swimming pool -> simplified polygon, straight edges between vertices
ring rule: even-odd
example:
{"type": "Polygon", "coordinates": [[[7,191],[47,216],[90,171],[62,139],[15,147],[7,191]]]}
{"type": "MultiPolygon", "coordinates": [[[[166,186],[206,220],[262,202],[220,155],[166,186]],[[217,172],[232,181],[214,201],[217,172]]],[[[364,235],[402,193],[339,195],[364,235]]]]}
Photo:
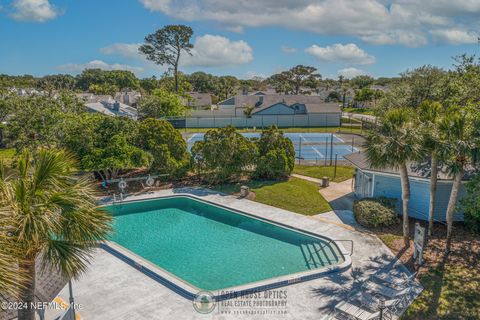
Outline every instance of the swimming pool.
{"type": "MultiPolygon", "coordinates": [[[[306,280],[338,268],[345,263],[345,255],[335,243],[325,238],[262,220],[245,213],[237,211],[195,198],[182,195],[143,201],[129,202],[105,207],[114,217],[114,231],[110,240],[122,247],[116,253],[122,252],[124,247],[128,259],[141,258],[139,264],[146,261],[157,267],[157,275],[192,295],[201,290],[217,291],[222,290],[243,290],[272,285],[284,285],[293,282],[306,280]]],[[[109,246],[114,249],[119,249],[114,245],[109,246]]]]}
{"type": "MultiPolygon", "coordinates": [[[[338,160],[342,160],[344,156],[358,151],[358,149],[350,145],[339,137],[330,133],[284,133],[285,137],[289,138],[294,145],[296,158],[307,160],[316,160],[335,159],[336,155],[338,160]]],[[[204,134],[202,133],[196,133],[187,138],[188,150],[190,150],[195,142],[203,140],[204,134]]],[[[260,137],[261,133],[243,133],[241,134],[250,139],[260,137]]]]}

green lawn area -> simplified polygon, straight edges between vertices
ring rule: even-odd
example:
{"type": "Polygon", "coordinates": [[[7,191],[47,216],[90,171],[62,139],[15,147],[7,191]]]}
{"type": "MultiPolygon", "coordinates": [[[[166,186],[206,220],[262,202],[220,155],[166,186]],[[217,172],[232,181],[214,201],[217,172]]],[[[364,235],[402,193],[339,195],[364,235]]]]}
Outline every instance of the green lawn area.
{"type": "Polygon", "coordinates": [[[0,149],[0,162],[10,163],[13,158],[15,155],[15,149],[11,148],[13,149],[0,149]]]}
{"type": "Polygon", "coordinates": [[[361,124],[361,120],[355,118],[343,117],[341,118],[341,122],[344,127],[351,124],[355,126],[356,124],[357,126],[361,124]]]}
{"type": "Polygon", "coordinates": [[[239,193],[241,185],[247,185],[256,195],[255,201],[294,212],[306,215],[314,215],[332,210],[329,204],[318,192],[318,186],[311,182],[296,178],[291,178],[287,181],[252,181],[243,183],[220,185],[212,187],[218,191],[230,194],[239,193]]]}
{"type": "Polygon", "coordinates": [[[354,168],[350,167],[342,166],[337,166],[336,178],[334,180],[334,167],[332,166],[320,167],[322,166],[309,166],[295,165],[293,172],[297,174],[311,177],[320,179],[325,176],[329,177],[331,181],[337,182],[341,182],[349,179],[353,177],[354,172],[354,168]]]}
{"type": "Polygon", "coordinates": [[[420,282],[424,286],[424,290],[421,294],[412,304],[401,319],[480,319],[480,270],[477,268],[470,268],[453,264],[447,264],[443,266],[441,265],[435,268],[431,268],[427,274],[420,277],[420,282]]]}
{"type": "Polygon", "coordinates": [[[348,113],[364,114],[369,115],[374,115],[374,113],[373,109],[367,108],[355,108],[349,107],[351,108],[343,108],[343,110],[341,111],[348,113]]]}
{"type": "MultiPolygon", "coordinates": [[[[468,231],[463,226],[458,226],[454,229],[453,248],[448,256],[444,255],[446,227],[436,224],[433,235],[430,239],[424,252],[426,263],[420,267],[418,279],[424,288],[421,294],[412,303],[401,318],[403,320],[443,320],[458,319],[463,320],[472,319],[480,319],[480,268],[478,268],[478,262],[480,258],[480,237],[468,231]]],[[[401,223],[393,227],[386,228],[382,231],[371,229],[412,271],[413,264],[410,258],[413,253],[413,243],[407,251],[403,251],[403,245],[401,223]]],[[[413,230],[413,221],[410,225],[410,229],[413,230]]],[[[410,236],[413,237],[413,231],[410,236]]]]}
{"type": "MultiPolygon", "coordinates": [[[[353,133],[360,134],[363,132],[361,128],[355,127],[352,128],[348,127],[293,127],[289,128],[279,128],[284,132],[302,132],[335,133],[353,133]]],[[[213,128],[187,128],[185,129],[179,129],[179,131],[189,133],[200,133],[208,131],[213,128]]],[[[256,129],[252,128],[238,128],[237,131],[242,133],[247,132],[261,132],[263,128],[257,127],[256,129]]]]}

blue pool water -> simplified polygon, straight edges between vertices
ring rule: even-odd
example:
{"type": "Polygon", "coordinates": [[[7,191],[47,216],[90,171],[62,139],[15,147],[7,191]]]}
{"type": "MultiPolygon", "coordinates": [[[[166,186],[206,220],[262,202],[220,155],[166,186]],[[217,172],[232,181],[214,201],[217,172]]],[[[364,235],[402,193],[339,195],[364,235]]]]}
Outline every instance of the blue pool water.
{"type": "Polygon", "coordinates": [[[336,246],[323,239],[281,227],[195,199],[183,196],[174,197],[113,205],[106,207],[114,217],[114,230],[111,240],[196,287],[205,290],[217,290],[336,264],[344,261],[336,246]]]}
{"type": "MultiPolygon", "coordinates": [[[[342,160],[344,155],[350,154],[358,151],[358,149],[350,145],[335,135],[328,133],[285,133],[284,135],[293,142],[295,149],[296,157],[305,160],[317,160],[334,159],[336,154],[338,160],[342,160]],[[329,146],[333,140],[332,148],[329,146]]],[[[189,151],[195,142],[203,140],[204,134],[202,133],[195,133],[187,139],[189,151]]],[[[260,138],[260,133],[243,133],[241,134],[248,138],[260,138]]]]}

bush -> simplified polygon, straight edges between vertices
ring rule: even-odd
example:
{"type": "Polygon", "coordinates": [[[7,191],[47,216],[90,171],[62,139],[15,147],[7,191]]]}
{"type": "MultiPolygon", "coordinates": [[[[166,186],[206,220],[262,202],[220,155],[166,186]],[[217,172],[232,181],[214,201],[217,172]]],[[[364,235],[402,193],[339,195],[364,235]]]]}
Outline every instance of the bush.
{"type": "Polygon", "coordinates": [[[184,116],[186,109],[179,95],[168,91],[164,89],[154,89],[151,95],[148,95],[141,99],[138,108],[139,119],[184,116]]]}
{"type": "Polygon", "coordinates": [[[363,199],[355,201],[353,207],[354,216],[358,223],[364,226],[371,227],[391,226],[397,222],[397,215],[395,209],[396,199],[384,198],[379,198],[375,199],[363,199]]]}
{"type": "Polygon", "coordinates": [[[294,167],[295,155],[293,144],[290,139],[284,137],[283,132],[278,130],[276,126],[272,126],[268,129],[263,131],[260,139],[256,140],[256,144],[258,149],[258,156],[256,159],[256,168],[254,174],[256,178],[271,179],[279,179],[284,178],[290,175],[294,167]]]}
{"type": "Polygon", "coordinates": [[[465,185],[467,193],[464,198],[460,202],[460,209],[464,211],[465,226],[473,232],[480,233],[480,174],[478,174],[469,182],[465,185]]]}
{"type": "Polygon", "coordinates": [[[188,170],[190,159],[187,149],[187,145],[180,132],[173,127],[170,123],[164,120],[160,120],[149,118],[139,123],[137,138],[137,145],[144,150],[150,153],[153,157],[153,162],[150,168],[155,172],[171,174],[174,177],[179,177],[185,175],[188,170]]]}
{"type": "Polygon", "coordinates": [[[257,149],[254,143],[236,131],[235,127],[229,126],[225,128],[215,129],[207,131],[202,141],[196,141],[192,148],[192,157],[194,164],[196,170],[212,183],[218,183],[225,182],[239,178],[250,168],[254,165],[257,149]]]}
{"type": "Polygon", "coordinates": [[[266,155],[259,157],[256,167],[255,176],[259,178],[270,179],[276,179],[283,178],[289,175],[291,171],[289,164],[288,158],[285,150],[275,149],[277,150],[270,150],[266,155]]]}

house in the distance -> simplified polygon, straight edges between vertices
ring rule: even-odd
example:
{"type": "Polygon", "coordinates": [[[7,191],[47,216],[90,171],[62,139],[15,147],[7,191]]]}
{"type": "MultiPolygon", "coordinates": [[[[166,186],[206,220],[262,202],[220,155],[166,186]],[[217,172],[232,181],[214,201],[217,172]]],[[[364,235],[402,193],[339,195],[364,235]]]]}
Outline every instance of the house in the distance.
{"type": "Polygon", "coordinates": [[[98,95],[91,93],[87,92],[81,93],[77,93],[76,96],[82,100],[87,103],[93,103],[105,101],[116,101],[129,106],[137,106],[142,95],[138,92],[134,91],[129,91],[125,92],[117,92],[113,97],[109,95],[98,95]]]}
{"type": "Polygon", "coordinates": [[[104,114],[110,116],[121,116],[130,118],[134,120],[138,119],[138,113],[136,108],[127,105],[111,99],[97,102],[91,102],[84,104],[89,112],[96,112],[104,114]]]}
{"type": "Polygon", "coordinates": [[[290,105],[297,103],[304,104],[319,104],[324,102],[321,96],[301,95],[270,94],[263,94],[263,92],[258,92],[251,95],[236,95],[218,103],[219,110],[222,110],[235,108],[260,107],[269,106],[281,102],[290,105]]]}
{"type": "MultiPolygon", "coordinates": [[[[379,169],[371,167],[364,153],[353,153],[343,157],[356,167],[354,186],[354,192],[357,198],[374,198],[378,197],[397,198],[397,205],[401,207],[401,187],[399,171],[394,168],[379,169]]],[[[430,195],[429,191],[430,187],[430,170],[427,165],[411,163],[407,166],[410,181],[411,195],[409,203],[409,215],[417,219],[428,220],[429,204],[430,195]]],[[[437,221],[446,221],[446,211],[452,186],[452,177],[444,171],[439,170],[436,197],[436,204],[434,218],[437,221]]],[[[459,213],[454,215],[454,221],[463,221],[463,214],[459,213]]],[[[463,183],[460,192],[460,198],[466,193],[463,183]]]]}
{"type": "Polygon", "coordinates": [[[197,109],[203,108],[204,109],[210,109],[212,105],[212,97],[210,93],[190,92],[189,91],[187,99],[182,97],[182,99],[186,106],[197,109]]]}
{"type": "Polygon", "coordinates": [[[114,96],[114,100],[127,105],[136,107],[138,104],[142,96],[140,92],[134,91],[128,91],[124,92],[117,92],[114,96]]]}
{"type": "Polygon", "coordinates": [[[252,95],[238,95],[219,103],[219,110],[197,110],[193,112],[185,119],[185,126],[195,128],[200,128],[223,127],[230,125],[237,127],[257,127],[261,128],[273,125],[280,127],[332,127],[341,125],[341,109],[339,103],[326,103],[318,96],[294,95],[274,95],[254,94],[252,95]]]}

